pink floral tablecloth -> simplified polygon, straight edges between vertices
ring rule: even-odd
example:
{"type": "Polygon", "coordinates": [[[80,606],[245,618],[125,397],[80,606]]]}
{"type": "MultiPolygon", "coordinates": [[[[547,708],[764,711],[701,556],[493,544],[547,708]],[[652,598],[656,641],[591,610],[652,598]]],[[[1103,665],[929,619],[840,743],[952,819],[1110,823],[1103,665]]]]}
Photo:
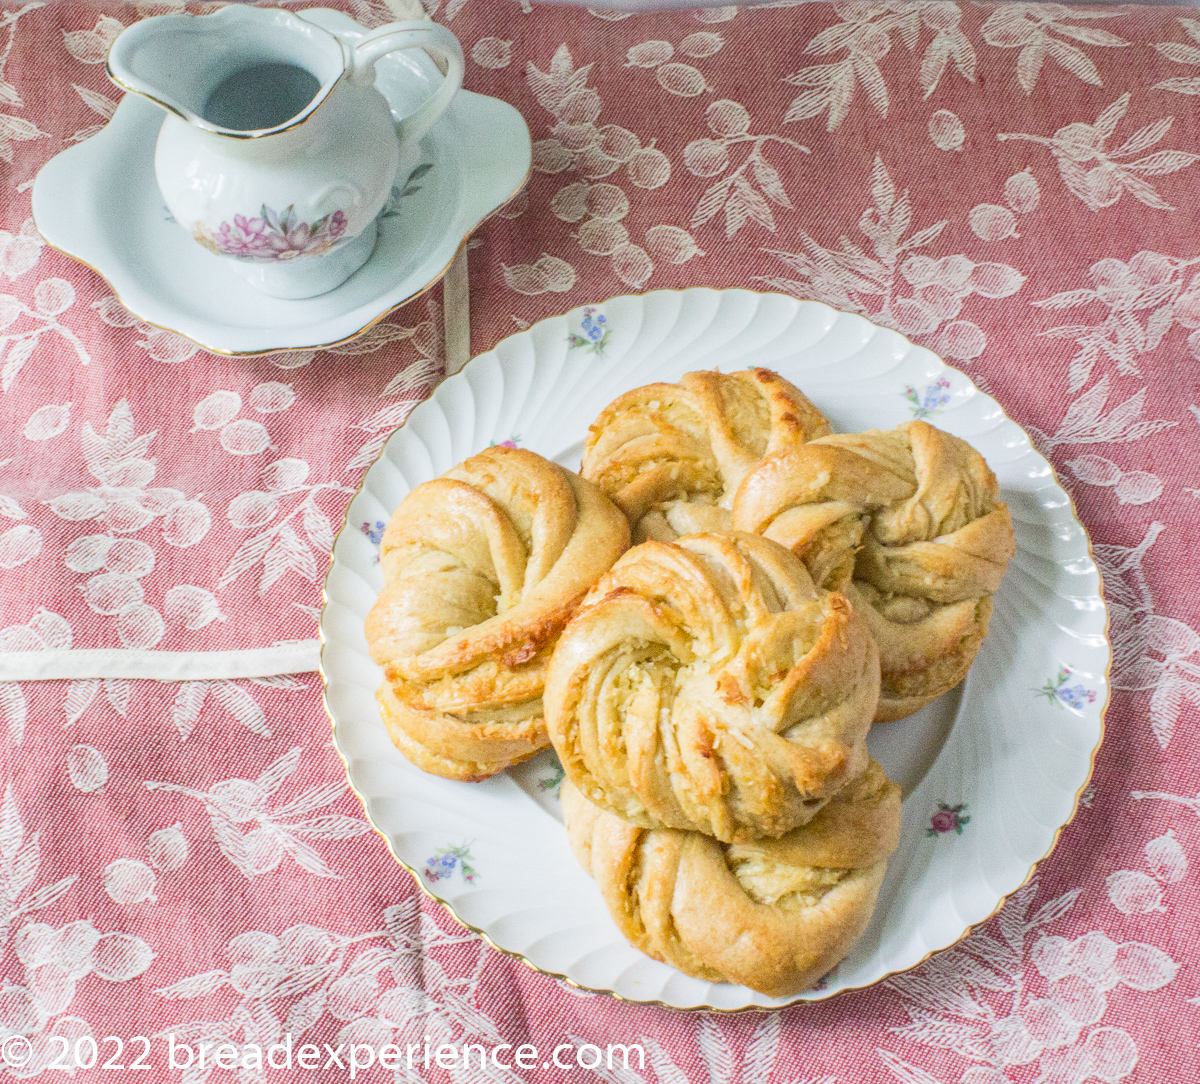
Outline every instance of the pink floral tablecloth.
{"type": "MultiPolygon", "coordinates": [[[[458,33],[468,57],[467,86],[516,104],[534,133],[534,172],[525,192],[477,232],[470,255],[472,344],[476,353],[542,317],[622,292],[695,285],[754,287],[818,298],[900,329],[964,369],[1030,431],[1072,491],[1104,569],[1116,660],[1107,736],[1078,815],[1033,881],[959,947],[875,988],[771,1015],[681,1014],[579,994],[496,953],[418,895],[348,791],[311,667],[323,573],[335,528],[367,462],[443,372],[439,290],[339,350],[229,361],[126,313],[99,276],[43,245],[30,218],[30,185],[42,163],[106,123],[118,101],[101,63],[112,37],[139,17],[183,8],[183,3],[4,2],[0,25],[0,721],[4,736],[0,839],[0,1034],[29,1038],[29,1059],[10,1075],[54,1079],[60,1038],[81,1039],[148,1036],[152,1070],[78,1069],[84,1080],[343,1080],[347,1069],[172,1068],[162,1036],[240,1044],[437,1041],[495,1044],[641,1043],[642,1068],[458,1070],[360,1069],[361,1079],[573,1081],[594,1077],[617,1084],[1080,1084],[1087,1081],[1187,1084],[1200,1078],[1200,746],[1200,595],[1196,583],[1200,458],[1200,19],[1179,8],[848,1],[634,15],[483,0],[433,0],[429,13],[458,33]]],[[[370,25],[392,17],[378,0],[349,0],[344,9],[370,25]]]]}

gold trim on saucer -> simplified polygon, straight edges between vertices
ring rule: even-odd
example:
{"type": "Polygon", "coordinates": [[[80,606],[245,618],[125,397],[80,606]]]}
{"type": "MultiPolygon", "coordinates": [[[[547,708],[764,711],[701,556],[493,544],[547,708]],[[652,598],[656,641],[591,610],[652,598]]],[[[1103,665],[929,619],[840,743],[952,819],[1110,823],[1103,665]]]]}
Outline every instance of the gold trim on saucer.
{"type": "MultiPolygon", "coordinates": [[[[1047,850],[1032,863],[1021,882],[998,900],[991,912],[967,926],[955,940],[929,952],[910,965],[895,969],[867,983],[845,987],[818,999],[799,999],[778,1007],[751,1005],[727,1010],[710,1005],[674,1006],[653,998],[642,1000],[629,998],[608,989],[585,986],[563,974],[539,967],[520,953],[497,945],[483,929],[461,919],[450,902],[427,887],[417,870],[399,857],[388,836],[375,825],[367,808],[367,800],[355,787],[346,758],[337,742],[337,724],[329,703],[329,678],[326,670],[324,614],[330,603],[329,584],[337,542],[348,528],[351,505],[363,490],[368,475],[385,452],[387,444],[407,423],[408,418],[390,434],[362,476],[347,505],[330,554],[330,563],[322,583],[322,614],[318,624],[320,647],[319,669],[322,685],[322,703],[333,732],[334,746],[346,769],[348,785],[361,802],[373,831],[382,838],[396,863],[411,874],[419,890],[438,903],[458,922],[499,952],[526,965],[535,972],[589,993],[602,994],[635,1006],[654,1006],[677,1012],[709,1012],[725,1014],[776,1012],[821,1002],[843,994],[873,986],[918,967],[935,954],[956,946],[1000,912],[1008,899],[1031,881],[1040,865],[1055,851],[1062,834],[1077,816],[1081,798],[1094,774],[1096,759],[1106,733],[1106,716],[1112,700],[1111,676],[1113,657],[1110,635],[1110,615],[1105,601],[1103,575],[1093,550],[1090,534],[1080,519],[1072,496],[1062,485],[1057,471],[1030,440],[1031,450],[1049,465],[1053,481],[1066,496],[1071,514],[1087,542],[1087,551],[1097,576],[1096,595],[1105,609],[1104,636],[1109,649],[1105,675],[1106,697],[1099,716],[1099,735],[1091,752],[1087,775],[1075,794],[1070,814],[1056,830],[1047,850]]],[[[624,297],[643,297],[650,293],[682,293],[686,290],[660,290],[610,298],[593,304],[604,305],[624,297]]],[[[791,295],[749,290],[737,290],[763,297],[785,297],[793,301],[803,301],[791,295]]],[[[559,314],[538,322],[508,338],[533,332],[536,327],[567,314],[559,314]]],[[[443,378],[426,399],[445,381],[462,379],[473,358],[456,374],[443,378]]],[[[1002,417],[1023,432],[1027,432],[1000,406],[1002,417]]],[[[490,353],[499,346],[499,342],[483,353],[490,353]]],[[[906,336],[900,335],[912,346],[917,346],[906,336]]]]}

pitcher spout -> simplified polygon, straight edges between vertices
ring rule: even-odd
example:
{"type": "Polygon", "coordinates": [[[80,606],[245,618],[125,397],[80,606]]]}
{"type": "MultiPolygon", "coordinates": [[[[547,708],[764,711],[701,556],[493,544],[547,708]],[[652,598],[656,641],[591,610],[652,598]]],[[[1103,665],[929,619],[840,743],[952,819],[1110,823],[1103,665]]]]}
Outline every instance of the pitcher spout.
{"type": "Polygon", "coordinates": [[[142,95],[197,128],[214,134],[242,138],[268,136],[297,126],[318,109],[347,69],[347,57],[341,42],[329,32],[289,12],[232,5],[208,15],[174,14],[137,22],[122,32],[114,42],[107,60],[107,74],[121,89],[142,95]]]}

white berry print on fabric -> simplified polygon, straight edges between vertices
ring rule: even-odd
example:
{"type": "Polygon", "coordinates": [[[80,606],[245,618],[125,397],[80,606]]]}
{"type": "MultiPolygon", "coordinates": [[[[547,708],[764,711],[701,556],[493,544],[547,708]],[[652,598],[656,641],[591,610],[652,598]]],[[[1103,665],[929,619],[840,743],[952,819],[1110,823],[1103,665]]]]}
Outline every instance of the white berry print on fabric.
{"type": "MultiPolygon", "coordinates": [[[[1165,42],[1155,43],[1154,48],[1162,55],[1173,62],[1200,67],[1200,21],[1187,18],[1179,18],[1179,22],[1190,41],[1186,43],[1176,42],[1165,42]]],[[[1155,84],[1153,89],[1166,90],[1188,95],[1200,95],[1200,75],[1173,77],[1155,84]]]]}
{"type": "MultiPolygon", "coordinates": [[[[215,390],[194,407],[192,432],[217,431],[222,448],[233,456],[253,456],[275,448],[265,425],[255,418],[239,416],[243,407],[241,396],[232,390],[215,390]]],[[[249,395],[249,404],[260,416],[287,410],[296,399],[290,384],[272,381],[256,386],[249,395]]]]}
{"type": "Polygon", "coordinates": [[[1137,546],[1097,545],[1094,552],[1104,577],[1113,653],[1113,689],[1150,692],[1149,721],[1158,744],[1166,750],[1186,710],[1196,719],[1200,719],[1200,634],[1183,621],[1158,613],[1142,563],[1165,528],[1163,523],[1153,522],[1137,546]]]}
{"type": "Polygon", "coordinates": [[[1128,92],[1101,111],[1094,123],[1075,122],[1061,127],[1050,137],[1026,133],[998,133],[996,139],[1029,141],[1046,147],[1054,158],[1065,186],[1092,210],[1097,212],[1114,204],[1127,192],[1146,206],[1164,210],[1174,209],[1145,178],[1177,172],[1194,164],[1200,155],[1182,150],[1162,150],[1140,157],[1136,157],[1160,142],[1170,130],[1175,117],[1169,116],[1142,127],[1116,148],[1106,149],[1106,143],[1115,133],[1130,104],[1131,96],[1128,92]]]}
{"type": "Polygon", "coordinates": [[[344,779],[309,788],[287,802],[276,800],[277,793],[298,767],[304,749],[296,747],[269,765],[256,779],[232,778],[219,782],[204,790],[168,782],[146,781],[147,790],[180,794],[201,803],[210,818],[213,834],[221,853],[248,879],[275,871],[287,856],[301,869],[315,876],[335,879],[340,877],[305,839],[342,841],[371,831],[368,821],[341,814],[317,812],[339,799],[349,786],[344,779]]]}
{"type": "MultiPolygon", "coordinates": [[[[306,1041],[367,1045],[377,1051],[387,1044],[405,1045],[480,1044],[492,1048],[509,1041],[479,1002],[485,988],[484,971],[499,957],[473,933],[446,930],[420,908],[416,895],[384,910],[380,927],[349,935],[306,923],[292,925],[277,934],[251,929],[229,940],[222,966],[186,977],[154,990],[161,999],[186,1002],[225,992],[222,1002],[233,1006],[216,1019],[197,1019],[206,1011],[192,1008],[180,1022],[163,1029],[191,1046],[229,1042],[241,1051],[242,1080],[262,1080],[251,1059],[288,1036],[294,1049],[306,1041]]],[[[466,1081],[484,1078],[436,1069],[420,1070],[420,1062],[411,1074],[401,1062],[394,1079],[403,1084],[434,1080],[466,1081]]],[[[525,1078],[511,1069],[494,1069],[486,1078],[504,1084],[523,1084],[525,1078]]],[[[212,1061],[204,1071],[183,1076],[191,1084],[203,1084],[212,1061]]]]}
{"type": "MultiPolygon", "coordinates": [[[[1110,994],[1119,989],[1147,993],[1166,987],[1176,976],[1178,964],[1159,947],[1139,941],[1115,942],[1098,928],[1070,939],[1048,931],[1076,905],[1081,889],[1070,890],[1030,912],[1039,886],[1034,880],[1013,895],[994,921],[945,952],[938,953],[913,971],[886,980],[885,985],[899,994],[910,1023],[890,1030],[910,1044],[949,1051],[972,1065],[961,1073],[962,1084],[1014,1084],[1035,1078],[1043,1084],[1078,1084],[1095,1079],[1115,1084],[1132,1076],[1140,1053],[1128,1030],[1105,1022],[1110,994]]],[[[888,1050],[879,1053],[897,1078],[907,1082],[925,1078],[903,1076],[901,1067],[913,1069],[888,1050]]]]}
{"type": "Polygon", "coordinates": [[[963,13],[957,3],[948,2],[914,4],[896,0],[886,2],[842,2],[831,5],[843,21],[826,29],[809,41],[804,51],[808,55],[825,57],[838,52],[846,54],[837,61],[810,66],[784,77],[784,82],[803,89],[791,102],[784,117],[785,122],[807,120],[827,113],[826,130],[833,132],[848,115],[859,86],[875,111],[886,118],[890,99],[880,64],[892,48],[892,31],[910,52],[916,49],[925,30],[934,32],[922,56],[918,79],[925,97],[932,95],[950,64],[967,82],[975,82],[976,58],[974,49],[959,25],[963,13]]]}
{"type": "MultiPolygon", "coordinates": [[[[533,150],[533,170],[543,174],[575,173],[586,182],[595,182],[624,170],[624,176],[634,187],[650,190],[666,184],[672,171],[668,157],[651,143],[645,146],[634,132],[614,124],[597,126],[603,106],[598,92],[588,85],[592,64],[577,69],[565,43],[555,51],[546,73],[530,62],[526,66],[526,82],[541,106],[554,118],[549,138],[536,141],[533,150]]],[[[594,211],[588,207],[591,188],[569,183],[552,200],[552,210],[561,220],[578,222],[588,216],[574,236],[585,252],[610,258],[615,275],[628,286],[639,287],[649,281],[654,265],[645,248],[631,241],[622,220],[629,211],[629,196],[611,181],[590,197],[594,211]]],[[[574,267],[564,259],[545,253],[532,265],[501,266],[507,286],[519,293],[530,295],[571,290],[577,280],[574,267]]]]}
{"type": "Polygon", "coordinates": [[[128,312],[114,296],[107,295],[92,303],[92,308],[103,323],[116,329],[131,329],[143,336],[134,343],[157,361],[173,365],[189,360],[199,351],[199,346],[174,332],[155,327],[142,321],[128,312]]]}
{"type": "Polygon", "coordinates": [[[762,277],[769,287],[803,299],[814,297],[840,309],[857,312],[880,324],[900,331],[946,356],[967,363],[982,354],[988,341],[984,330],[975,322],[958,317],[972,294],[989,301],[1008,297],[1019,291],[1026,277],[1007,263],[977,262],[960,253],[936,258],[920,251],[934,244],[948,223],[947,219],[911,233],[912,211],[907,189],[898,194],[880,157],[876,156],[870,183],[871,202],[858,221],[858,228],[873,245],[874,258],[843,234],[836,248],[824,246],[803,231],[804,251],[793,253],[766,249],[793,274],[762,277]]]}
{"type": "Polygon", "coordinates": [[[626,67],[653,70],[662,89],[674,95],[687,98],[695,97],[712,90],[702,72],[691,64],[672,58],[681,57],[697,60],[711,56],[720,51],[725,41],[719,33],[702,31],[689,34],[676,46],[664,40],[647,40],[629,48],[626,55],[626,67]]]}
{"type": "Polygon", "coordinates": [[[56,927],[31,916],[49,907],[72,888],[78,880],[77,873],[37,888],[41,858],[38,833],[28,833],[21,818],[12,784],[6,786],[0,813],[0,879],[3,883],[7,907],[0,925],[0,945],[9,961],[0,1003],[0,1029],[6,1035],[24,1035],[28,1040],[29,1060],[13,1075],[26,1079],[40,1076],[62,1054],[64,1039],[69,1048],[84,1037],[97,1038],[89,1021],[71,1011],[80,984],[94,997],[97,983],[125,983],[143,974],[155,959],[155,952],[143,939],[115,930],[103,932],[87,919],[56,927]]]}
{"type": "Polygon", "coordinates": [[[1120,375],[1141,375],[1140,358],[1155,352],[1175,326],[1187,331],[1187,347],[1198,361],[1200,355],[1200,257],[1184,258],[1143,250],[1125,261],[1109,257],[1093,263],[1087,273],[1091,285],[1066,291],[1032,303],[1037,308],[1055,312],[1082,309],[1074,323],[1054,327],[1040,333],[1046,337],[1073,340],[1078,350],[1070,362],[1069,389],[1076,392],[1086,383],[1097,361],[1113,361],[1120,375]],[[1095,318],[1106,308],[1107,312],[1099,322],[1095,318]]]}
{"type": "Polygon", "coordinates": [[[1088,84],[1100,86],[1103,81],[1096,66],[1085,51],[1071,42],[1075,42],[1094,47],[1128,47],[1132,43],[1107,30],[1098,27],[1078,24],[1122,17],[1123,12],[1084,10],[1055,3],[1010,3],[997,7],[982,26],[981,35],[987,44],[1004,49],[1019,49],[1016,66],[1016,80],[1027,95],[1033,92],[1047,59],[1053,60],[1059,68],[1088,84]]]}
{"type": "MultiPolygon", "coordinates": [[[[1110,904],[1123,914],[1168,913],[1164,893],[1168,887],[1183,880],[1189,867],[1187,857],[1174,831],[1170,830],[1148,841],[1144,848],[1145,869],[1121,869],[1109,874],[1105,882],[1110,904]]],[[[1142,797],[1175,799],[1174,795],[1136,791],[1131,793],[1135,800],[1142,797]]]]}
{"type": "Polygon", "coordinates": [[[684,150],[684,165],[691,174],[702,178],[719,177],[702,195],[694,211],[690,224],[692,230],[698,230],[723,211],[726,238],[731,238],[746,222],[752,222],[772,232],[776,229],[771,203],[789,209],[793,206],[777,169],[766,158],[765,149],[775,143],[775,151],[792,156],[810,153],[808,148],[791,139],[771,134],[751,135],[751,116],[740,102],[720,99],[705,110],[705,121],[714,138],[700,138],[689,143],[684,150]],[[734,168],[733,159],[744,146],[749,151],[734,168]]]}
{"type": "MultiPolygon", "coordinates": [[[[15,42],[18,29],[18,20],[27,13],[44,6],[43,0],[34,0],[17,9],[0,13],[0,30],[7,29],[6,42],[0,50],[0,107],[21,109],[26,106],[15,85],[8,81],[5,70],[15,42]]],[[[33,121],[5,112],[0,112],[0,159],[11,165],[14,159],[13,143],[47,138],[48,133],[41,131],[33,121]]]]}

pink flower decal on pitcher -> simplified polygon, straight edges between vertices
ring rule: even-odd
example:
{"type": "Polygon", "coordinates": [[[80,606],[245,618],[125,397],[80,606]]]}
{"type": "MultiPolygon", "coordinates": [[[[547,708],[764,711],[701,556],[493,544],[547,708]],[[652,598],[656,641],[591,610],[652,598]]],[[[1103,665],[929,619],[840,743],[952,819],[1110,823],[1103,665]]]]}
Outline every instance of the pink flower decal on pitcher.
{"type": "Polygon", "coordinates": [[[319,255],[332,249],[344,235],[347,227],[346,214],[340,209],[311,223],[298,222],[293,204],[280,214],[263,203],[260,216],[250,218],[235,214],[233,223],[223,222],[215,232],[200,221],[193,226],[193,238],[215,254],[253,260],[282,261],[304,256],[319,255]]]}

